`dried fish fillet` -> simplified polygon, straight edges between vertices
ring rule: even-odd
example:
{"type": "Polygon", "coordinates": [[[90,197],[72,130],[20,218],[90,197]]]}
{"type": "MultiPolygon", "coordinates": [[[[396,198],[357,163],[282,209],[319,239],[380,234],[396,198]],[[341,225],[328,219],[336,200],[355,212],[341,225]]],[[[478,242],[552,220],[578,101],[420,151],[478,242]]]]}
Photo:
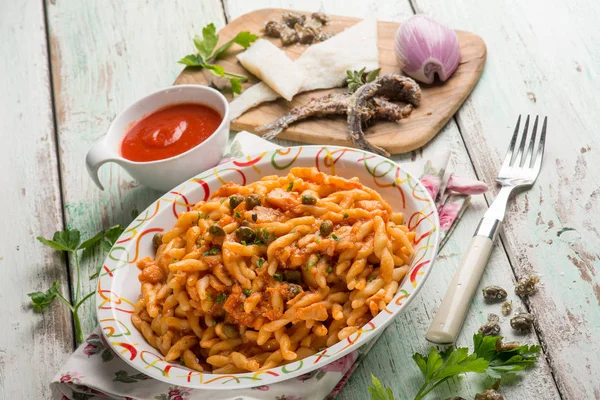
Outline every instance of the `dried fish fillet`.
{"type": "Polygon", "coordinates": [[[373,102],[375,106],[375,119],[380,120],[385,120],[394,122],[408,117],[412,113],[413,109],[413,105],[409,104],[402,107],[383,98],[379,97],[373,98],[373,102]]]}
{"type": "MultiPolygon", "coordinates": [[[[293,63],[301,68],[304,79],[300,92],[343,86],[345,82],[347,70],[358,70],[364,67],[367,72],[379,68],[379,56],[377,44],[377,23],[375,19],[369,18],[350,27],[331,38],[324,37],[319,39],[325,41],[311,46],[293,63]]],[[[266,82],[259,82],[235,98],[231,103],[230,119],[235,119],[248,110],[264,102],[271,101],[279,97],[278,93],[270,89],[266,82]]],[[[298,42],[297,31],[287,27],[281,31],[282,41],[289,40],[298,42]],[[288,32],[292,37],[287,38],[288,32]]]]}
{"type": "Polygon", "coordinates": [[[305,119],[312,116],[317,117],[332,115],[344,115],[347,110],[349,94],[331,94],[320,98],[313,99],[303,106],[292,109],[290,112],[275,120],[256,129],[259,132],[267,132],[262,138],[269,140],[278,135],[281,131],[285,129],[291,124],[299,120],[305,119]]]}
{"type": "MultiPolygon", "coordinates": [[[[305,105],[293,109],[288,113],[274,121],[257,128],[257,132],[267,132],[262,138],[270,140],[286,129],[293,123],[311,117],[319,117],[335,115],[345,115],[348,111],[349,102],[352,95],[347,93],[339,93],[337,94],[332,94],[319,98],[314,98],[305,105]]],[[[387,100],[382,98],[374,98],[364,108],[359,111],[363,119],[368,120],[375,119],[380,120],[397,121],[410,115],[413,107],[409,105],[402,107],[387,100]]]]}
{"type": "Polygon", "coordinates": [[[296,64],[280,49],[267,40],[263,39],[259,39],[250,47],[245,51],[237,55],[239,61],[250,72],[261,79],[275,91],[287,100],[290,101],[300,88],[303,82],[303,76],[302,72],[296,64]]]}
{"type": "Polygon", "coordinates": [[[392,100],[404,101],[416,107],[420,106],[421,96],[421,90],[418,84],[410,78],[395,74],[388,74],[377,78],[377,79],[358,88],[351,98],[348,110],[348,116],[349,136],[352,142],[358,147],[367,150],[389,157],[389,153],[381,147],[372,144],[367,140],[363,129],[368,122],[361,113],[361,112],[375,96],[380,96],[392,100]]]}

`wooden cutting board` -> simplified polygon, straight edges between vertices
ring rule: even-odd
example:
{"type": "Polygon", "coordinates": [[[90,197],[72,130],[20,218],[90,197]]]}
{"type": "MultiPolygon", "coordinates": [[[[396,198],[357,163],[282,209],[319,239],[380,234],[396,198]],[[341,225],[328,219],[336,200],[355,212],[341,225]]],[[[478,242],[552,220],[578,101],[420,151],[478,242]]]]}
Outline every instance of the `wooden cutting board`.
{"type": "MultiPolygon", "coordinates": [[[[423,146],[436,135],[459,108],[472,90],[482,73],[486,58],[486,46],[482,39],[473,33],[457,31],[461,52],[461,62],[451,78],[443,84],[421,85],[423,93],[421,106],[415,109],[409,118],[396,122],[376,122],[366,130],[367,139],[394,154],[407,152],[423,146]]],[[[347,137],[346,117],[317,118],[296,123],[281,133],[278,137],[306,143],[353,146],[347,137]]],[[[314,97],[319,97],[335,91],[344,92],[345,88],[318,90],[296,95],[291,103],[281,99],[260,105],[250,110],[232,122],[231,129],[255,132],[255,128],[282,116],[293,108],[303,105],[314,97]]],[[[264,23],[271,19],[280,20],[283,9],[263,9],[246,14],[232,21],[219,32],[220,38],[218,46],[230,40],[241,31],[246,30],[261,36],[264,23]]],[[[394,51],[394,39],[399,23],[389,22],[378,22],[378,43],[381,74],[401,72],[394,51]]],[[[249,76],[249,81],[244,84],[244,91],[259,80],[251,75],[240,64],[234,56],[244,50],[235,44],[218,63],[227,71],[249,76]]],[[[177,79],[175,84],[207,84],[204,73],[194,68],[186,68],[177,79]]],[[[355,18],[331,15],[331,21],[323,30],[337,33],[359,21],[355,18]]],[[[297,44],[283,48],[291,59],[297,59],[308,46],[297,44]]],[[[279,47],[282,47],[280,39],[266,38],[279,47]]]]}

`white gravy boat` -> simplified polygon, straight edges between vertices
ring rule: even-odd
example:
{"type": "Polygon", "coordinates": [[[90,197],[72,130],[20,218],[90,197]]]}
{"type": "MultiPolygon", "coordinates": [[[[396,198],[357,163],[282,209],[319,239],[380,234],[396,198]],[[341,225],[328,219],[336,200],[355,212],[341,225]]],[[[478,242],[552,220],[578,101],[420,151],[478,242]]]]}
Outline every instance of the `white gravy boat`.
{"type": "Polygon", "coordinates": [[[139,100],[120,113],[111,124],[106,135],[99,140],[86,155],[86,164],[88,172],[93,180],[100,189],[104,190],[97,173],[100,167],[107,162],[115,162],[125,169],[131,176],[145,186],[164,192],[168,191],[184,181],[200,173],[217,165],[225,152],[230,128],[229,105],[225,97],[215,89],[201,85],[178,85],[157,91],[139,100]],[[216,110],[222,116],[222,122],[214,133],[201,143],[181,154],[165,159],[146,162],[138,162],[129,160],[121,156],[120,148],[123,137],[134,123],[153,112],[165,107],[183,103],[193,103],[206,105],[216,110]]]}

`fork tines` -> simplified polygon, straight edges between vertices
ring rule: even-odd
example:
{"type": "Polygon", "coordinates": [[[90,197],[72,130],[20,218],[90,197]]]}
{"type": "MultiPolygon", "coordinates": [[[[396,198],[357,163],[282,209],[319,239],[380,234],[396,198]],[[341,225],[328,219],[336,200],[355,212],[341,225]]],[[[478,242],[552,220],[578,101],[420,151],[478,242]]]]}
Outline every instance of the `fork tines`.
{"type": "Polygon", "coordinates": [[[528,115],[525,122],[522,132],[519,146],[515,152],[515,146],[519,137],[519,131],[521,120],[521,115],[519,115],[515,129],[511,140],[510,145],[502,165],[502,169],[511,168],[516,168],[533,169],[537,174],[541,167],[543,157],[547,123],[547,115],[544,119],[539,139],[536,144],[539,116],[536,116],[531,133],[529,134],[530,115],[528,115]],[[529,144],[525,151],[528,135],[529,137],[529,144]],[[537,144],[537,151],[534,150],[537,144]]]}

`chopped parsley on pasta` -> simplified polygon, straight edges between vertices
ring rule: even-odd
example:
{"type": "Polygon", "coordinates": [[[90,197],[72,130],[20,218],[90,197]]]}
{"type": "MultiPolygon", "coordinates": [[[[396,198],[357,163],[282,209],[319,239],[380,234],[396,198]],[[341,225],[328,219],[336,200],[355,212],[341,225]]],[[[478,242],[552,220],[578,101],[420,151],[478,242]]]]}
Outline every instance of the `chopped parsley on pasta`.
{"type": "Polygon", "coordinates": [[[387,306],[397,292],[400,282],[407,273],[415,234],[404,225],[402,213],[393,211],[390,205],[374,190],[362,185],[357,178],[347,179],[322,173],[314,168],[293,168],[287,176],[267,176],[256,182],[241,186],[230,182],[218,189],[209,201],[197,203],[191,211],[180,214],[174,227],[156,240],[156,255],[139,260],[141,291],[132,319],[134,325],[151,345],[159,350],[167,361],[177,361],[194,370],[223,374],[239,373],[275,367],[307,357],[350,336],[387,306]]]}

